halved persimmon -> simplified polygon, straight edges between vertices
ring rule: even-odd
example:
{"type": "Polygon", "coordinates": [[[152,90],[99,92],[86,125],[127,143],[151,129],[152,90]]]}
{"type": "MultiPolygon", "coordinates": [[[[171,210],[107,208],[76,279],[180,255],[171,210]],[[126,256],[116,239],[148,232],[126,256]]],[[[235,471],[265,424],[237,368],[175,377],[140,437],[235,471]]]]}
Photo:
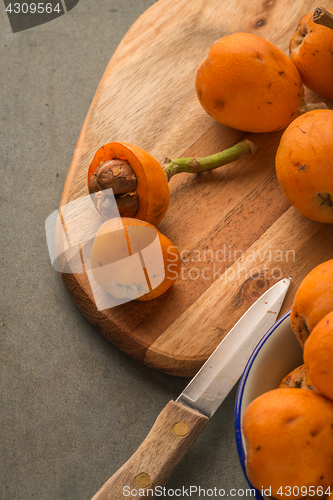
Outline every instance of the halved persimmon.
{"type": "Polygon", "coordinates": [[[199,173],[206,172],[237,160],[241,157],[252,153],[255,149],[254,143],[244,140],[221,152],[202,158],[191,157],[185,158],[166,159],[163,166],[151,155],[138,146],[123,142],[114,142],[104,145],[96,152],[88,171],[88,190],[99,212],[105,220],[113,217],[133,217],[157,225],[163,218],[169,205],[170,195],[168,183],[174,174],[183,172],[190,173],[199,173]],[[110,187],[112,189],[111,196],[107,191],[110,187]],[[113,198],[115,196],[116,208],[113,198]]]}
{"type": "MultiPolygon", "coordinates": [[[[147,221],[155,226],[163,218],[168,208],[170,195],[167,179],[160,165],[155,158],[138,146],[124,142],[112,142],[103,146],[96,152],[88,171],[88,183],[90,195],[96,193],[103,189],[112,188],[117,200],[122,197],[128,196],[130,205],[134,206],[131,198],[136,198],[137,202],[132,211],[119,212],[121,216],[134,217],[140,220],[147,221]],[[123,180],[118,190],[114,188],[115,182],[120,175],[123,180]],[[113,168],[107,162],[114,160],[119,160],[113,168]],[[127,169],[123,177],[120,165],[125,165],[127,169]],[[101,173],[101,167],[104,169],[101,173]]],[[[107,206],[102,207],[105,199],[101,198],[96,203],[104,218],[108,218],[107,206]]]]}
{"type": "Polygon", "coordinates": [[[113,218],[104,222],[96,234],[91,251],[91,271],[96,282],[107,292],[114,297],[119,299],[140,300],[145,301],[158,297],[168,290],[179,277],[182,263],[178,250],[167,237],[160,233],[152,224],[133,218],[113,218]]]}

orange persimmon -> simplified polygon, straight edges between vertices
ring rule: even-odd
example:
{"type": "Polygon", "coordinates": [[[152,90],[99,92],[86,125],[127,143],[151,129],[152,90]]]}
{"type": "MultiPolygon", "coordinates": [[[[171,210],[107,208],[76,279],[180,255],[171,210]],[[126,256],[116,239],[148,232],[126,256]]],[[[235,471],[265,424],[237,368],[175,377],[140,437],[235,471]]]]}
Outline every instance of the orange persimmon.
{"type": "Polygon", "coordinates": [[[333,311],[325,316],[315,327],[305,343],[304,350],[304,362],[308,373],[316,389],[323,395],[333,400],[333,311]]]}
{"type": "Polygon", "coordinates": [[[282,135],[276,156],[276,174],[283,192],[292,205],[302,214],[316,221],[326,223],[333,223],[333,110],[318,109],[305,113],[294,120],[287,128],[282,135]]]}
{"type": "Polygon", "coordinates": [[[88,171],[88,189],[98,211],[105,220],[114,217],[134,217],[140,220],[144,220],[154,225],[158,224],[164,216],[168,207],[170,196],[168,183],[173,175],[183,172],[190,173],[199,173],[206,172],[237,160],[241,157],[252,153],[255,149],[254,143],[244,140],[221,152],[202,158],[189,157],[185,158],[166,159],[163,168],[158,161],[140,147],[128,143],[114,142],[105,145],[96,152],[88,171]],[[112,187],[111,195],[107,190],[112,187]]]}
{"type": "Polygon", "coordinates": [[[302,346],[313,330],[326,314],[333,311],[333,258],[318,265],[308,273],[302,281],[297,290],[292,306],[290,318],[291,320],[291,326],[302,346]]]}
{"type": "Polygon", "coordinates": [[[278,388],[296,388],[310,390],[315,390],[309,376],[304,364],[301,365],[293,370],[283,378],[278,388]]]}
{"type": "MultiPolygon", "coordinates": [[[[333,30],[325,26],[316,23],[313,19],[314,10],[303,16],[290,41],[290,58],[298,70],[305,86],[323,97],[333,100],[333,30]]],[[[333,10],[328,10],[332,15],[333,10]]]]}
{"type": "Polygon", "coordinates": [[[99,229],[94,239],[91,252],[91,271],[96,282],[111,295],[117,298],[135,299],[145,301],[158,297],[169,289],[179,276],[181,268],[181,259],[177,249],[168,238],[159,232],[152,224],[133,218],[113,218],[104,222],[99,229]],[[131,259],[132,255],[136,259],[131,259]]]}
{"type": "Polygon", "coordinates": [[[127,160],[135,175],[137,180],[136,191],[138,198],[138,208],[135,216],[137,219],[147,221],[154,225],[158,224],[164,216],[168,208],[170,196],[168,183],[165,175],[160,165],[155,158],[138,146],[124,142],[111,142],[101,147],[96,153],[90,165],[88,172],[88,183],[98,167],[103,163],[107,161],[116,159],[127,160]]]}
{"type": "Polygon", "coordinates": [[[278,388],[265,393],[253,400],[245,411],[242,423],[247,452],[246,457],[246,469],[248,477],[253,486],[259,489],[270,490],[270,495],[274,498],[284,498],[292,500],[308,497],[308,493],[312,490],[312,498],[326,497],[333,483],[333,402],[315,391],[301,390],[294,388],[278,388]]]}
{"type": "Polygon", "coordinates": [[[301,78],[293,63],[280,49],[262,37],[248,33],[234,33],[220,39],[212,45],[205,60],[200,66],[197,72],[195,85],[198,98],[200,103],[206,112],[219,122],[230,127],[249,132],[269,132],[283,129],[297,116],[304,97],[304,90],[301,78]]]}

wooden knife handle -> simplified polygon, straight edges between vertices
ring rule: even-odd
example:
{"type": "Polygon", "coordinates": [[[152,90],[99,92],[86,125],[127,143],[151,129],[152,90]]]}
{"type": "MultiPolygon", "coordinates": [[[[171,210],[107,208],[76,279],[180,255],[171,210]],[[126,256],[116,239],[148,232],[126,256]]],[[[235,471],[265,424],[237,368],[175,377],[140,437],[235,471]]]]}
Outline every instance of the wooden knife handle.
{"type": "Polygon", "coordinates": [[[149,498],[154,498],[157,486],[161,490],[182,458],[198,437],[208,422],[208,418],[171,400],[158,416],[151,430],[143,442],[132,456],[101,488],[94,496],[92,500],[117,500],[149,498]]]}

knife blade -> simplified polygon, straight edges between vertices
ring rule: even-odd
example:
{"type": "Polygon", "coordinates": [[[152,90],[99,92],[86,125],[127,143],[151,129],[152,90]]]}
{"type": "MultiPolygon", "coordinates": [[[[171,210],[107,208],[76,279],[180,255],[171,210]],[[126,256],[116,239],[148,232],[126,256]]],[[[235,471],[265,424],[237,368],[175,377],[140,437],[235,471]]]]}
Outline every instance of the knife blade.
{"type": "Polygon", "coordinates": [[[198,372],[175,401],[171,400],[160,413],[146,438],[129,460],[106,482],[91,500],[113,500],[153,498],[163,493],[163,487],[185,454],[200,435],[212,416],[241,376],[250,355],[262,337],[275,322],[290,284],[291,278],[285,278],[274,285],[261,296],[246,312],[224,338],[198,372]]]}

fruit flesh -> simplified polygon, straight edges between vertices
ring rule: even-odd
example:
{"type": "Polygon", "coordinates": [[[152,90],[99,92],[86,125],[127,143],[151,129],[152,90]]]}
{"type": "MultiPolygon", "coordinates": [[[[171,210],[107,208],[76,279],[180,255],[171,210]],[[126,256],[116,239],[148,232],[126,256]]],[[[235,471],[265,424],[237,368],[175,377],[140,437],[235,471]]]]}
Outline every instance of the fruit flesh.
{"type": "MultiPolygon", "coordinates": [[[[323,97],[333,100],[333,30],[324,26],[316,24],[313,20],[313,10],[304,16],[291,39],[290,44],[290,58],[297,68],[305,85],[309,88],[323,97]]],[[[328,11],[333,13],[333,9],[328,11]]]]}
{"type": "Polygon", "coordinates": [[[218,40],[210,49],[207,57],[198,70],[196,78],[196,91],[200,102],[204,109],[217,121],[231,127],[250,132],[266,132],[280,130],[284,128],[299,114],[298,110],[305,94],[299,73],[286,55],[274,45],[263,38],[249,33],[235,33],[218,40]]]}
{"type": "MultiPolygon", "coordinates": [[[[322,487],[325,492],[333,483],[333,402],[313,391],[302,390],[290,388],[279,388],[263,394],[250,403],[244,414],[243,421],[243,430],[247,448],[246,463],[246,469],[249,479],[253,486],[260,490],[271,488],[271,495],[275,498],[288,498],[292,500],[303,498],[302,487],[309,492],[311,487],[316,491],[317,487],[322,487]]],[[[315,495],[311,498],[317,498],[321,495],[315,495]]]]}
{"type": "MultiPolygon", "coordinates": [[[[168,238],[163,235],[153,226],[147,222],[129,218],[114,218],[107,221],[101,226],[94,240],[91,252],[91,268],[94,279],[102,288],[116,298],[125,298],[141,300],[150,300],[161,295],[169,289],[179,276],[181,268],[181,259],[177,249],[168,238]],[[145,252],[154,241],[158,237],[163,259],[161,271],[163,271],[162,281],[155,287],[151,285],[152,282],[146,268],[136,261],[133,265],[123,260],[133,255],[139,256],[140,252],[145,252]],[[149,291],[138,297],[138,293],[144,292],[148,281],[149,291]]],[[[148,262],[154,270],[155,268],[153,260],[160,257],[160,253],[156,256],[154,247],[144,262],[148,268],[148,262]]]]}
{"type": "Polygon", "coordinates": [[[294,120],[283,133],[276,155],[276,174],[281,187],[285,195],[292,205],[302,214],[318,222],[333,223],[333,111],[320,109],[307,112],[294,120]]]}

